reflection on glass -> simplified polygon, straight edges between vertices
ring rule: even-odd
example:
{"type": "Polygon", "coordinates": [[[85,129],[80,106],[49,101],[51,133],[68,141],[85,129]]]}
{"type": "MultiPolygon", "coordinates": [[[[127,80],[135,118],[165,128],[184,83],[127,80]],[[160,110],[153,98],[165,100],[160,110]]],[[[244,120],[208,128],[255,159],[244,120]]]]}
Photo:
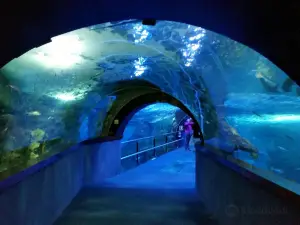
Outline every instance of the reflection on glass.
{"type": "Polygon", "coordinates": [[[76,96],[71,93],[60,93],[55,96],[55,97],[60,100],[67,101],[71,101],[76,99],[76,96]]]}
{"type": "Polygon", "coordinates": [[[134,35],[135,41],[133,42],[138,43],[142,43],[151,37],[151,35],[147,30],[147,26],[145,26],[141,24],[135,24],[133,28],[134,32],[133,37],[134,35]]]}
{"type": "Polygon", "coordinates": [[[42,46],[40,51],[37,51],[35,58],[37,61],[48,67],[52,67],[67,68],[72,66],[75,64],[80,62],[81,60],[80,54],[82,53],[84,48],[82,43],[77,35],[63,35],[57,37],[51,38],[52,42],[46,45],[42,46]]]}
{"type": "Polygon", "coordinates": [[[184,55],[185,61],[185,66],[189,67],[195,59],[196,54],[199,52],[202,46],[202,44],[201,42],[205,35],[206,31],[205,29],[197,27],[194,27],[188,26],[187,32],[186,36],[183,36],[183,43],[185,44],[185,48],[181,49],[183,57],[184,55]]]}
{"type": "Polygon", "coordinates": [[[144,64],[146,61],[147,60],[142,57],[139,57],[138,59],[134,61],[134,65],[135,69],[134,75],[137,77],[141,76],[143,74],[147,68],[148,67],[144,66],[144,64]]]}
{"type": "MultiPolygon", "coordinates": [[[[104,88],[106,84],[124,80],[142,79],[154,84],[162,90],[178,99],[193,113],[196,119],[201,124],[206,139],[220,138],[239,153],[235,155],[256,167],[300,183],[300,154],[297,147],[300,107],[300,88],[279,69],[263,56],[243,45],[226,37],[199,27],[168,21],[158,21],[155,26],[146,26],[134,20],[130,20],[79,29],[56,37],[49,43],[34,49],[13,60],[1,69],[0,84],[0,126],[1,172],[7,176],[31,165],[40,160],[83,140],[101,134],[103,123],[109,110],[116,101],[115,94],[104,88]],[[254,157],[253,153],[257,153],[258,157],[254,157]]],[[[152,118],[157,123],[160,118],[152,118]]],[[[170,120],[167,114],[165,120],[170,120]]]]}

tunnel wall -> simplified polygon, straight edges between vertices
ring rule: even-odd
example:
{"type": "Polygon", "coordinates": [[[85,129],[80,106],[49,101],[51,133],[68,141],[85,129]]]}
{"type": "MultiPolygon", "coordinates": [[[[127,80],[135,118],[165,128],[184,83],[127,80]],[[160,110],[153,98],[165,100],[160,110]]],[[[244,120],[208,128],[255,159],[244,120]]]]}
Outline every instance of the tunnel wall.
{"type": "Polygon", "coordinates": [[[106,142],[101,144],[97,144],[94,146],[90,146],[88,151],[86,152],[85,159],[85,185],[93,185],[101,182],[105,179],[117,175],[121,170],[121,140],[114,140],[116,141],[106,142]]]}
{"type": "MultiPolygon", "coordinates": [[[[267,189],[261,177],[257,177],[253,174],[241,169],[239,166],[232,164],[230,169],[227,159],[222,161],[222,157],[213,155],[210,151],[208,146],[202,147],[197,143],[195,144],[196,152],[196,184],[198,193],[201,199],[209,211],[213,214],[215,218],[222,222],[221,225],[241,224],[245,225],[260,224],[296,224],[300,221],[299,208],[294,202],[290,201],[295,195],[288,191],[280,189],[279,193],[283,193],[282,196],[276,196],[270,189],[274,190],[278,187],[274,183],[270,183],[267,189]],[[243,174],[238,174],[238,170],[243,174]]],[[[216,146],[216,142],[212,144],[217,148],[226,148],[226,146],[216,146]]]]}
{"type": "Polygon", "coordinates": [[[27,225],[38,224],[51,225],[64,209],[76,195],[83,185],[84,172],[84,150],[79,151],[77,150],[72,152],[63,158],[51,165],[30,176],[26,177],[20,182],[12,187],[8,188],[1,193],[0,198],[1,215],[0,216],[1,224],[5,225],[9,225],[13,224],[18,225],[27,225]]]}
{"type": "Polygon", "coordinates": [[[32,167],[16,175],[23,178],[5,181],[0,183],[1,190],[0,199],[0,217],[1,225],[31,225],[36,224],[51,225],[77,194],[83,186],[87,184],[91,185],[95,182],[99,182],[105,178],[117,174],[118,160],[120,161],[120,154],[107,154],[118,148],[120,141],[112,141],[103,143],[86,146],[77,146],[66,151],[64,155],[60,154],[54,156],[38,164],[39,168],[35,164],[35,168],[32,167]],[[27,175],[29,173],[32,175],[27,175]]]}

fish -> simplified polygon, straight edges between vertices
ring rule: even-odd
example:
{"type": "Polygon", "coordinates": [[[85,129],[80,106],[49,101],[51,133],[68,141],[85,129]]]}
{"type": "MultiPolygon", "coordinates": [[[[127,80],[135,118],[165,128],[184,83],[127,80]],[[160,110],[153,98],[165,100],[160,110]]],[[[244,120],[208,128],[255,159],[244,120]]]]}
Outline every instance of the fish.
{"type": "Polygon", "coordinates": [[[1,135],[7,134],[5,133],[8,131],[8,127],[7,127],[1,131],[1,135]]]}
{"type": "Polygon", "coordinates": [[[16,91],[20,93],[20,92],[19,88],[13,85],[7,85],[7,87],[12,88],[10,89],[16,91]]]}
{"type": "Polygon", "coordinates": [[[83,59],[92,61],[95,60],[93,57],[87,56],[82,54],[80,55],[83,59]]]}
{"type": "Polygon", "coordinates": [[[279,149],[283,151],[289,151],[283,147],[279,146],[278,147],[279,149]]]}
{"type": "Polygon", "coordinates": [[[33,112],[28,112],[27,115],[32,116],[39,116],[42,114],[38,111],[31,111],[33,112]]]}
{"type": "Polygon", "coordinates": [[[254,111],[252,111],[252,113],[259,117],[263,117],[262,116],[254,111]]]}
{"type": "Polygon", "coordinates": [[[293,141],[294,141],[294,138],[290,137],[289,135],[285,135],[285,137],[293,141]]]}
{"type": "Polygon", "coordinates": [[[281,174],[285,173],[280,169],[277,169],[272,167],[271,170],[276,173],[281,174]]]}

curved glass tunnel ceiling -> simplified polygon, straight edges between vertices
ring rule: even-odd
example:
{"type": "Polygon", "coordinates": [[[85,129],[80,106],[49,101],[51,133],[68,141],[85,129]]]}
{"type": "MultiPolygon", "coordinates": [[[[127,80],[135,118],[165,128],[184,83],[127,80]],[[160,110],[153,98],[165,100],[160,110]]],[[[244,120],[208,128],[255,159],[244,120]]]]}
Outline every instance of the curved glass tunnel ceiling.
{"type": "Polygon", "coordinates": [[[117,96],[104,93],[102,88],[105,83],[111,83],[123,80],[145,80],[157,86],[162,90],[182,102],[194,115],[203,128],[203,132],[207,139],[218,137],[235,144],[241,142],[259,151],[259,159],[243,158],[248,162],[280,174],[290,179],[300,175],[300,154],[296,147],[300,122],[299,117],[299,88],[287,75],[260,54],[245,46],[226,37],[204,29],[186,24],[168,21],[160,21],[154,26],[145,26],[135,19],[86,27],[52,38],[51,42],[36,48],[13,60],[1,69],[1,89],[0,102],[2,110],[1,121],[2,130],[1,137],[1,150],[6,151],[16,150],[25,147],[34,152],[32,157],[38,159],[39,155],[35,151],[42,148],[46,152],[52,151],[49,144],[42,144],[53,139],[65,143],[76,143],[84,139],[97,136],[101,133],[103,122],[117,96]],[[212,124],[218,124],[218,130],[211,131],[212,124]],[[89,130],[82,135],[84,128],[89,130]]]}

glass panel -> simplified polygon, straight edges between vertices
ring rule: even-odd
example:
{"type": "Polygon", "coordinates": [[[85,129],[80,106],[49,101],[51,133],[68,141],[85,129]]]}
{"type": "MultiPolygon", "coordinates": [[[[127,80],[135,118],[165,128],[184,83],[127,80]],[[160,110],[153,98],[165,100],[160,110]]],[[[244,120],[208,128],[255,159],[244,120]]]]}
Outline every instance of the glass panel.
{"type": "Polygon", "coordinates": [[[10,174],[9,170],[16,171],[15,167],[26,167],[50,155],[84,139],[98,136],[101,132],[103,121],[116,98],[103,92],[103,85],[108,82],[139,79],[148,81],[156,85],[179,100],[190,110],[201,125],[206,139],[218,138],[232,149],[243,149],[236,156],[262,169],[273,172],[283,177],[299,182],[299,152],[296,147],[298,118],[300,88],[280,70],[264,57],[249,48],[226,37],[204,29],[186,24],[160,20],[155,26],[145,26],[135,20],[131,20],[92,26],[77,30],[52,38],[52,42],[31,50],[18,58],[13,60],[1,69],[0,83],[1,129],[1,173],[10,174]]]}

